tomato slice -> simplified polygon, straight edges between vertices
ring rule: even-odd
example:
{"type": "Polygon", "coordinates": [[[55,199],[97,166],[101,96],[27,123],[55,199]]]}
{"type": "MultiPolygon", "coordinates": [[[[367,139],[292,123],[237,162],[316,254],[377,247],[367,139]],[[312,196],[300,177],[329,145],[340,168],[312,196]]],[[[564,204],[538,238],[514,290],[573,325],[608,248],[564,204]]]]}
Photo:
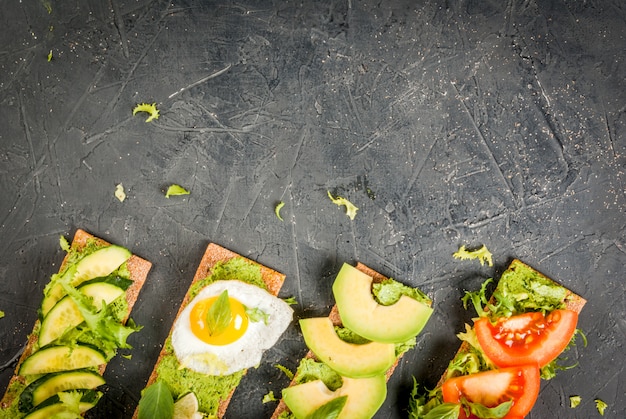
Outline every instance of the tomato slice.
{"type": "MultiPolygon", "coordinates": [[[[539,368],[534,364],[487,371],[464,376],[454,377],[443,383],[442,390],[444,402],[460,403],[463,398],[475,403],[479,403],[487,407],[494,407],[502,403],[512,400],[512,407],[503,419],[515,419],[522,418],[530,412],[538,396],[540,387],[540,375],[539,368]]],[[[467,419],[463,408],[458,419],[467,419]]]]}
{"type": "Polygon", "coordinates": [[[536,363],[540,368],[549,363],[562,353],[575,333],[578,317],[576,312],[564,309],[553,311],[546,316],[539,312],[531,312],[500,319],[494,325],[486,318],[482,318],[475,322],[474,327],[478,341],[486,355],[499,367],[504,367],[536,363]]]}

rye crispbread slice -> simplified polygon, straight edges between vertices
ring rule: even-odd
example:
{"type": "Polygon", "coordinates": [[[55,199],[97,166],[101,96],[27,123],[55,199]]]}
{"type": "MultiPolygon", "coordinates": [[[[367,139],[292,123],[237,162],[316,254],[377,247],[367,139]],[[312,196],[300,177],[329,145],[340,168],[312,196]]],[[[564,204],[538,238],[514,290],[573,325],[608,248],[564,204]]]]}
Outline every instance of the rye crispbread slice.
{"type": "MultiPolygon", "coordinates": [[[[234,258],[241,258],[251,264],[259,266],[262,278],[271,294],[277,296],[285,280],[285,275],[218,245],[211,242],[208,246],[202,258],[192,281],[179,308],[177,315],[172,324],[175,324],[178,318],[191,299],[189,292],[195,283],[209,276],[213,268],[217,263],[222,262],[222,263],[234,258]]],[[[155,364],[152,372],[145,387],[147,387],[154,383],[158,379],[157,368],[161,360],[167,353],[165,345],[163,347],[155,364]]],[[[223,418],[236,387],[229,393],[228,397],[220,402],[218,410],[218,417],[223,418]]],[[[166,339],[170,338],[173,331],[173,325],[166,339]]],[[[134,413],[133,418],[138,418],[138,408],[134,413]]]]}
{"type": "MultiPolygon", "coordinates": [[[[373,283],[379,283],[387,279],[387,277],[359,262],[358,261],[356,268],[367,275],[373,278],[373,283]]],[[[330,318],[334,326],[342,326],[341,319],[336,305],[334,305],[328,317],[330,318]]],[[[279,415],[288,410],[288,408],[282,398],[281,398],[271,418],[272,419],[276,419],[279,415]]],[[[403,355],[402,353],[401,355],[397,357],[395,363],[389,368],[385,374],[388,381],[403,355]]],[[[311,358],[315,359],[315,356],[311,350],[306,354],[305,358],[311,358]]],[[[296,377],[293,378],[289,386],[295,385],[296,377]]]]}
{"type": "MultiPolygon", "coordinates": [[[[127,320],[138,297],[139,293],[147,278],[148,273],[151,269],[152,263],[133,254],[126,262],[131,278],[133,282],[126,291],[126,298],[128,305],[128,314],[124,320],[127,320]]],[[[9,393],[9,390],[15,381],[20,381],[23,383],[27,380],[18,374],[22,362],[32,354],[38,339],[37,331],[40,321],[37,320],[33,329],[28,338],[27,343],[15,369],[14,374],[10,380],[5,394],[3,398],[0,402],[0,411],[7,408],[13,403],[14,399],[18,394],[9,393]]],[[[108,242],[100,238],[96,237],[82,229],[77,229],[71,244],[72,249],[80,249],[87,245],[89,240],[94,240],[101,244],[109,245],[108,242]]],[[[60,267],[59,272],[66,266],[68,258],[66,254],[60,267]]],[[[100,365],[99,370],[100,374],[104,373],[106,365],[100,365]]]]}

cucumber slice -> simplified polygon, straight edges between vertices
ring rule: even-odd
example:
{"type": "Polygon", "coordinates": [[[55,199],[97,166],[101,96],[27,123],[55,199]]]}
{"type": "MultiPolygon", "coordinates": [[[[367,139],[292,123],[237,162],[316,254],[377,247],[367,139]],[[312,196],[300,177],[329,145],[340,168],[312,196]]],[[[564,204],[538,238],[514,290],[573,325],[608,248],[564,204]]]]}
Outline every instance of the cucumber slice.
{"type": "MultiPolygon", "coordinates": [[[[73,286],[77,286],[88,280],[98,277],[108,276],[118,268],[132,256],[131,252],[127,249],[120,246],[111,245],[106,247],[99,249],[79,260],[76,265],[68,269],[60,281],[69,281],[73,286]]],[[[44,317],[65,294],[61,285],[57,283],[52,285],[46,292],[41,307],[41,312],[44,317]]]]}
{"type": "Polygon", "coordinates": [[[41,349],[29,356],[21,365],[19,371],[20,376],[29,375],[51,373],[98,366],[107,363],[105,356],[98,350],[90,346],[83,345],[71,346],[49,346],[41,349]]]}
{"type": "MultiPolygon", "coordinates": [[[[62,413],[67,411],[67,406],[61,402],[59,396],[57,395],[51,397],[39,405],[32,411],[27,414],[23,419],[48,419],[57,414],[62,413]]],[[[93,408],[101,397],[102,393],[96,391],[80,389],[82,390],[75,390],[82,393],[81,399],[79,403],[79,408],[81,414],[93,408]]]]}
{"type": "MultiPolygon", "coordinates": [[[[39,335],[39,346],[42,347],[52,342],[62,336],[66,331],[75,327],[84,321],[83,317],[75,303],[69,296],[65,296],[52,308],[44,318],[41,324],[39,335]]],[[[120,296],[124,294],[124,290],[116,286],[106,282],[95,282],[79,287],[80,291],[87,296],[93,298],[94,305],[99,309],[103,300],[108,304],[120,296]]]]}
{"type": "Polygon", "coordinates": [[[28,412],[49,398],[60,392],[64,391],[80,389],[94,389],[104,384],[105,382],[104,378],[97,373],[89,370],[73,370],[75,371],[47,374],[28,385],[21,394],[18,407],[21,412],[28,412]]]}
{"type": "Polygon", "coordinates": [[[94,283],[106,283],[114,285],[126,291],[130,286],[133,282],[132,280],[128,279],[115,275],[111,275],[103,277],[99,277],[86,281],[81,284],[81,287],[94,283]]]}

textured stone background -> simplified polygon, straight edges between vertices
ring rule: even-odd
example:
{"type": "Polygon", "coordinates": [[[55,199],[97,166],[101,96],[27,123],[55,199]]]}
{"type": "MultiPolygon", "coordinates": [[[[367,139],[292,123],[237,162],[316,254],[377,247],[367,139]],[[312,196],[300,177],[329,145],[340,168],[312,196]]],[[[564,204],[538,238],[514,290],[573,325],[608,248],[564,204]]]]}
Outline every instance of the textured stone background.
{"type": "MultiPolygon", "coordinates": [[[[326,314],[333,303],[330,285],[342,263],[359,261],[408,284],[421,287],[435,300],[436,313],[389,383],[389,396],[376,418],[404,418],[413,376],[431,388],[458,347],[455,335],[474,314],[461,308],[460,297],[488,277],[497,276],[514,256],[519,258],[589,299],[579,322],[590,343],[569,353],[580,365],[545,383],[530,418],[598,418],[593,399],[598,397],[610,404],[605,417],[621,417],[625,410],[624,383],[626,225],[624,173],[626,158],[626,8],[621,0],[399,1],[155,1],[5,1],[0,16],[0,237],[0,327],[0,389],[4,389],[36,316],[41,290],[62,259],[57,239],[80,228],[124,246],[155,264],[132,315],[145,329],[132,336],[133,359],[116,358],[107,369],[107,395],[90,417],[130,417],[207,242],[216,242],[287,274],[281,297],[296,296],[298,317],[326,314]],[[451,258],[461,244],[487,245],[496,258],[494,269],[451,258]],[[150,124],[130,112],[139,102],[156,102],[162,117],[150,124]],[[354,222],[327,198],[327,190],[346,197],[360,208],[354,222]],[[166,199],[163,190],[173,182],[189,188],[191,195],[166,199]],[[118,182],[125,186],[128,199],[121,203],[112,195],[118,182]],[[584,398],[577,410],[569,409],[570,394],[584,398]],[[274,214],[274,206],[284,200],[283,223],[274,214]]],[[[269,390],[279,393],[289,380],[273,366],[276,362],[293,369],[306,349],[295,323],[257,370],[251,370],[233,399],[228,418],[268,418],[275,404],[260,401],[269,390]]]]}

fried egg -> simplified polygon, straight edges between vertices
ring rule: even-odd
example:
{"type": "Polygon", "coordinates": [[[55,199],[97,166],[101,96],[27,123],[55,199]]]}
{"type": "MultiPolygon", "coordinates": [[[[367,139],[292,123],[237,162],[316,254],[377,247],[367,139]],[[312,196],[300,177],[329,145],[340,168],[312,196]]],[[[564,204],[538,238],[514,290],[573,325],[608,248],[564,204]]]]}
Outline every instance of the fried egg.
{"type": "Polygon", "coordinates": [[[203,288],[185,308],[174,324],[171,340],[174,352],[182,367],[188,368],[194,371],[210,375],[227,375],[248,368],[257,366],[260,362],[264,351],[272,347],[290,324],[293,316],[293,310],[288,304],[259,287],[237,280],[226,280],[214,282],[203,288]],[[227,292],[230,308],[230,321],[217,333],[211,333],[211,327],[208,323],[207,318],[210,309],[224,291],[227,292]]]}

